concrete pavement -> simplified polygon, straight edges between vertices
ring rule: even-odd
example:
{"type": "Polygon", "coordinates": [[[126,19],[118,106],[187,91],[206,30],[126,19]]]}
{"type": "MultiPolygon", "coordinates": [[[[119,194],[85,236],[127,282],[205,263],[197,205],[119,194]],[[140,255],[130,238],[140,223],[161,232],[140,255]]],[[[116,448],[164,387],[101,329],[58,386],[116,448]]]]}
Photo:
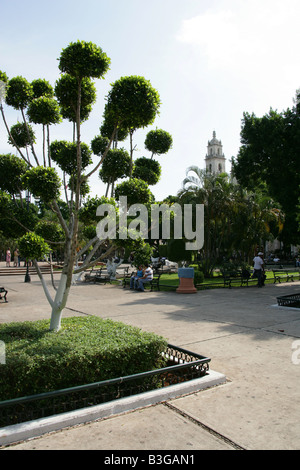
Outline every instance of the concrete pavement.
{"type": "MultiPolygon", "coordinates": [[[[226,376],[225,383],[208,389],[165,400],[158,404],[145,406],[138,410],[119,414],[76,426],[7,447],[6,450],[27,449],[55,449],[160,450],[244,449],[300,449],[300,398],[299,389],[300,367],[300,310],[276,307],[276,296],[300,292],[300,282],[283,284],[267,285],[262,290],[255,287],[206,290],[191,295],[172,292],[135,292],[112,285],[92,285],[81,283],[72,288],[65,316],[92,314],[105,318],[111,318],[165,336],[169,342],[211,358],[210,369],[226,376]]],[[[38,277],[32,275],[30,283],[24,283],[24,276],[0,277],[0,284],[8,289],[8,304],[0,304],[0,322],[35,320],[50,317],[50,308],[44,296],[38,277]]]]}

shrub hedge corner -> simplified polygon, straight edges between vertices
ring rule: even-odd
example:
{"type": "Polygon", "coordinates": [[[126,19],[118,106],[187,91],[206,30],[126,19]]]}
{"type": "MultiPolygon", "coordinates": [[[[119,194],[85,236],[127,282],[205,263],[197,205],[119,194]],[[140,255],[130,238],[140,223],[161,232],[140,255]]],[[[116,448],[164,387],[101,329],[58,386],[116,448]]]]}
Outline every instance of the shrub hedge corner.
{"type": "Polygon", "coordinates": [[[62,320],[62,325],[59,332],[49,331],[50,321],[44,320],[32,322],[8,323],[0,325],[0,339],[5,345],[5,364],[0,364],[0,401],[106,380],[156,369],[163,366],[162,352],[166,349],[167,341],[162,337],[119,322],[92,316],[66,318],[62,320]]]}

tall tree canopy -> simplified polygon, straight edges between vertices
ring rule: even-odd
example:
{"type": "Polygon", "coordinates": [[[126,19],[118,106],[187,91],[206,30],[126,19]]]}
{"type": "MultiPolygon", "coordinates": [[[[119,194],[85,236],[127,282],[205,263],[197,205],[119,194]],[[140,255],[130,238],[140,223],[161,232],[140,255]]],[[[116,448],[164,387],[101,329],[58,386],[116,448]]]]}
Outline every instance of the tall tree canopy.
{"type": "Polygon", "coordinates": [[[298,212],[297,205],[299,196],[300,180],[300,114],[296,106],[281,113],[271,109],[269,113],[260,118],[253,114],[245,113],[242,121],[241,140],[242,145],[237,158],[233,160],[233,171],[239,183],[247,189],[255,190],[261,182],[266,183],[270,196],[280,203],[286,216],[285,226],[282,235],[282,239],[286,244],[299,243],[299,233],[296,220],[298,212]]]}
{"type": "MultiPolygon", "coordinates": [[[[49,160],[41,159],[39,153],[34,150],[34,136],[27,121],[25,111],[34,123],[49,124],[58,121],[57,104],[52,96],[53,90],[45,80],[40,80],[30,83],[22,76],[9,80],[5,72],[0,71],[0,111],[11,143],[16,149],[18,156],[9,155],[0,155],[0,165],[2,169],[0,181],[0,201],[1,211],[9,212],[11,202],[15,200],[15,194],[23,190],[29,191],[52,211],[64,234],[64,264],[55,295],[51,293],[40,272],[37,260],[49,251],[49,245],[43,241],[42,236],[32,232],[32,226],[27,226],[28,232],[18,243],[25,256],[32,259],[38,272],[47,298],[52,309],[50,326],[50,330],[59,330],[63,310],[66,305],[74,275],[98,263],[103,257],[107,258],[115,249],[114,241],[101,240],[96,236],[83,246],[79,227],[82,197],[89,177],[97,171],[107,156],[113,142],[120,138],[122,133],[134,130],[153,123],[160,105],[159,94],[144,77],[135,76],[122,78],[113,83],[108,96],[104,115],[107,131],[92,141],[92,150],[81,141],[81,123],[87,116],[95,97],[95,88],[90,79],[103,78],[109,67],[110,60],[100,47],[90,42],[78,41],[71,44],[63,50],[59,59],[59,68],[64,78],[57,82],[56,94],[64,113],[64,117],[75,123],[74,143],[63,140],[49,142],[49,160]],[[11,132],[7,124],[3,102],[21,111],[24,126],[16,128],[11,132]],[[53,162],[65,173],[70,174],[71,196],[66,193],[66,204],[62,205],[60,199],[62,181],[53,162]],[[8,185],[7,172],[9,168],[14,170],[8,185]],[[82,266],[77,266],[77,261],[85,254],[82,266]],[[26,147],[26,154],[21,152],[20,146],[26,147]],[[28,139],[19,137],[26,131],[28,139]],[[34,163],[30,160],[29,151],[34,156],[34,163]],[[49,111],[54,111],[51,118],[49,111]],[[28,152],[27,146],[31,144],[28,152]],[[117,138],[118,128],[120,133],[117,138]]],[[[137,194],[134,202],[140,201],[141,193],[147,200],[152,197],[146,182],[133,180],[137,194]]],[[[122,194],[131,194],[133,188],[129,185],[122,194]]],[[[39,233],[50,233],[50,230],[44,231],[39,227],[39,233]]],[[[123,150],[114,150],[120,154],[123,150]]]]}

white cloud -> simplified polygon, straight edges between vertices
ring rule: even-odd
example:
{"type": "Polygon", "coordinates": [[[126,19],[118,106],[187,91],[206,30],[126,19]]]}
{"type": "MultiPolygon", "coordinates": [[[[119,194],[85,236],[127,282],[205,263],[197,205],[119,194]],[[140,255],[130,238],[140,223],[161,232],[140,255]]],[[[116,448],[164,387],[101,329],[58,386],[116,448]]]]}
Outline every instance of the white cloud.
{"type": "Polygon", "coordinates": [[[237,2],[233,0],[228,0],[224,3],[225,7],[219,6],[193,18],[183,21],[182,26],[177,38],[182,43],[193,46],[205,58],[207,66],[211,69],[230,69],[239,74],[251,69],[258,73],[262,72],[269,75],[274,72],[274,67],[280,68],[286,64],[298,61],[296,54],[299,45],[300,33],[298,22],[300,15],[300,4],[299,0],[255,0],[245,0],[237,2]]]}

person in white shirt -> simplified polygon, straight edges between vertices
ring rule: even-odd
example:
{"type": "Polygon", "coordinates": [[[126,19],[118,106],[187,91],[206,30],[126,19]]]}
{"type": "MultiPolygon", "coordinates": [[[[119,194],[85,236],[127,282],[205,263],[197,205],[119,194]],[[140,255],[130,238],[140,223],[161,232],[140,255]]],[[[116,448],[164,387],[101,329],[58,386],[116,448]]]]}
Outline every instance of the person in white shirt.
{"type": "Polygon", "coordinates": [[[257,256],[255,256],[253,260],[254,264],[254,277],[257,277],[258,279],[258,287],[262,287],[264,283],[263,282],[264,268],[263,253],[261,252],[259,252],[257,256]]]}
{"type": "Polygon", "coordinates": [[[152,281],[153,277],[153,272],[152,268],[147,264],[149,263],[145,263],[145,268],[143,277],[142,277],[138,279],[138,289],[136,290],[143,291],[144,291],[144,283],[152,281]]]}

